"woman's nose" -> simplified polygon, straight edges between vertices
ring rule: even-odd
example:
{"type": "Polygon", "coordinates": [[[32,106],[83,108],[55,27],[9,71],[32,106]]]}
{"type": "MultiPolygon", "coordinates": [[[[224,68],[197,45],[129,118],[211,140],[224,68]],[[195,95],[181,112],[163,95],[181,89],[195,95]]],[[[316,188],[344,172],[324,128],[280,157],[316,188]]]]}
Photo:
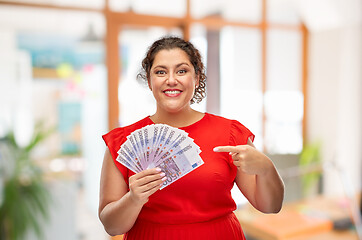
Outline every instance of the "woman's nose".
{"type": "Polygon", "coordinates": [[[176,85],[177,83],[176,75],[171,73],[168,78],[167,80],[167,84],[170,85],[176,85]]]}

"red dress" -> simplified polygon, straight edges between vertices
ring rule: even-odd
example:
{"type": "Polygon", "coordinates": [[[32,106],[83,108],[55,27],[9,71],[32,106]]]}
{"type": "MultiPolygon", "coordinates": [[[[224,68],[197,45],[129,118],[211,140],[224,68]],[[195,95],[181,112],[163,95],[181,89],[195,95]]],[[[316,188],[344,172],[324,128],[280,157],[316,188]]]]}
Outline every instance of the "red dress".
{"type": "MultiPolygon", "coordinates": [[[[128,240],[182,240],[206,239],[211,240],[226,240],[245,239],[239,222],[233,212],[237,207],[231,196],[231,190],[233,186],[237,170],[228,153],[213,153],[213,148],[218,146],[246,144],[248,138],[254,141],[254,135],[245,127],[237,121],[231,120],[207,113],[203,118],[190,126],[179,128],[189,133],[189,135],[202,150],[200,155],[203,160],[204,164],[175,182],[150,196],[149,200],[143,207],[133,227],[124,237],[128,240]]],[[[123,175],[128,185],[128,178],[134,173],[116,161],[118,150],[129,134],[135,130],[154,123],[147,117],[129,126],[115,129],[104,135],[103,138],[108,147],[116,165],[123,175]]]]}

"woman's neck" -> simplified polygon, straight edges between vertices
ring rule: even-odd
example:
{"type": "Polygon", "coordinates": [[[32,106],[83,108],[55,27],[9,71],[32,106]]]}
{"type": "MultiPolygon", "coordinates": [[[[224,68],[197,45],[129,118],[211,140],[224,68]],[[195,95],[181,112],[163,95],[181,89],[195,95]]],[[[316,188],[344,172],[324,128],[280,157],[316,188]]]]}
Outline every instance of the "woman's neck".
{"type": "Polygon", "coordinates": [[[155,115],[150,116],[150,119],[155,123],[161,123],[169,125],[173,127],[184,127],[192,124],[200,120],[204,115],[205,114],[194,110],[191,108],[185,111],[174,113],[168,112],[156,111],[155,115]]]}

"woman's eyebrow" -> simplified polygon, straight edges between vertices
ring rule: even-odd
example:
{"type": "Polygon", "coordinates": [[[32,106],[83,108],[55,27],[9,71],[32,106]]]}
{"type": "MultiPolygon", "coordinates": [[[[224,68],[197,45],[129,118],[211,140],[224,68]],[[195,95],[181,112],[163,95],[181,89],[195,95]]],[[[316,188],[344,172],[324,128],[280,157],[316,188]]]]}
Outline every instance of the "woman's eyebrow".
{"type": "MultiPolygon", "coordinates": [[[[177,68],[183,65],[191,66],[186,62],[184,62],[177,64],[175,67],[177,68]]],[[[167,66],[163,65],[157,65],[152,68],[156,69],[154,68],[160,68],[167,69],[167,66]]]]}
{"type": "Polygon", "coordinates": [[[168,69],[167,68],[167,67],[163,65],[157,65],[153,67],[153,69],[160,68],[168,69]]]}
{"type": "Polygon", "coordinates": [[[182,62],[184,63],[177,64],[176,67],[181,67],[179,66],[185,65],[189,66],[190,65],[186,62],[182,62]]]}

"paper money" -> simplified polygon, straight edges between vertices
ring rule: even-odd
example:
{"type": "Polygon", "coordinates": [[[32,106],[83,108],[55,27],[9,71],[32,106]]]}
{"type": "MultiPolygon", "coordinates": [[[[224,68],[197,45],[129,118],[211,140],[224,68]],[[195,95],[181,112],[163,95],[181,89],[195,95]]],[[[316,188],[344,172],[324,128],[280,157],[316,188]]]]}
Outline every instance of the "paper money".
{"type": "Polygon", "coordinates": [[[161,188],[162,189],[186,175],[200,166],[204,163],[200,156],[201,150],[199,146],[195,144],[193,139],[188,136],[188,133],[180,129],[169,126],[165,124],[152,124],[136,130],[129,135],[118,151],[117,161],[132,171],[137,173],[150,168],[159,167],[166,175],[166,180],[161,188]]]}

